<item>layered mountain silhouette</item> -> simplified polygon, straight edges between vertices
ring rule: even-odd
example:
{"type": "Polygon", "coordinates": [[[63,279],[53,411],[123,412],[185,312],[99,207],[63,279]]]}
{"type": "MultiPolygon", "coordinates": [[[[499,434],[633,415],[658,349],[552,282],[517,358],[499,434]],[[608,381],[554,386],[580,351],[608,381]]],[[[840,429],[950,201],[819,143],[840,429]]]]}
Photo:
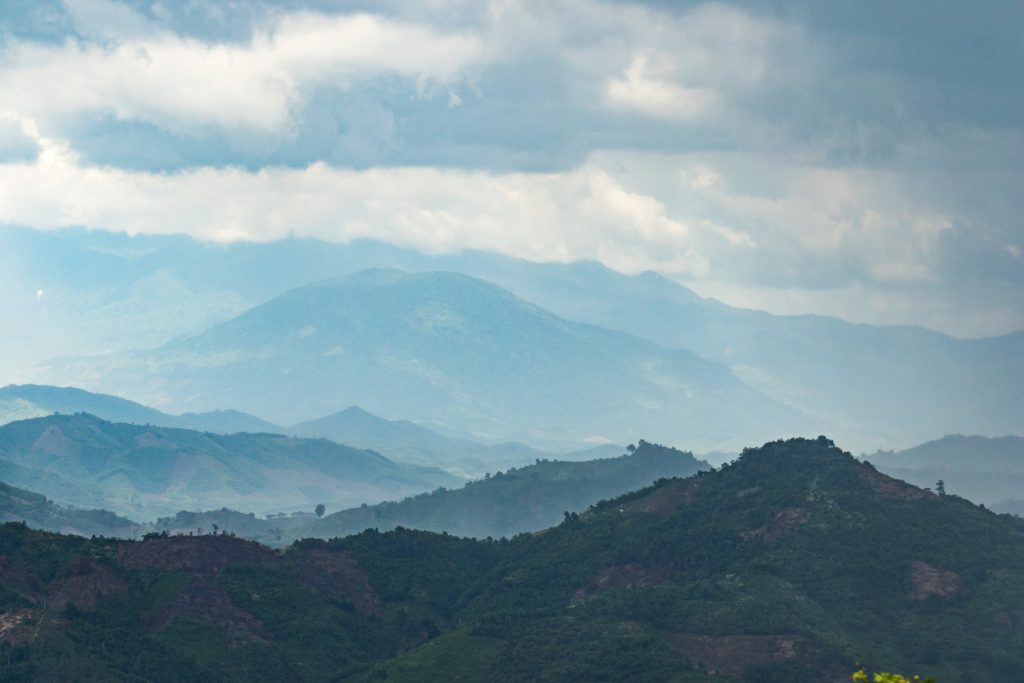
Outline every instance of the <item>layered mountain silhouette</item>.
{"type": "MultiPolygon", "coordinates": [[[[68,384],[124,395],[122,388],[102,381],[114,354],[157,346],[173,337],[198,332],[309,281],[339,276],[373,266],[399,267],[408,271],[451,270],[486,279],[564,318],[627,332],[669,348],[686,348],[704,358],[721,362],[758,391],[817,418],[822,427],[863,451],[906,447],[951,432],[995,436],[1024,433],[1024,333],[967,341],[917,328],[857,325],[821,316],[781,316],[731,307],[697,295],[677,283],[652,273],[626,277],[595,263],[537,263],[479,252],[434,257],[366,240],[340,246],[306,239],[259,244],[207,245],[182,237],[128,236],[98,231],[68,230],[48,233],[11,229],[0,234],[0,316],[21,322],[0,341],[0,372],[5,366],[9,377],[68,384]],[[94,356],[73,362],[52,359],[73,354],[94,356]],[[37,288],[47,293],[37,300],[37,288]]],[[[150,405],[180,410],[190,396],[149,392],[127,394],[150,405]]],[[[356,398],[349,402],[386,416],[418,419],[415,413],[385,410],[356,398]]],[[[291,419],[301,422],[348,406],[338,403],[291,419]]],[[[242,405],[210,402],[209,409],[242,405]]]]}
{"type": "Polygon", "coordinates": [[[1024,438],[1012,436],[992,438],[978,436],[948,435],[902,451],[880,451],[863,457],[886,473],[924,487],[935,487],[941,480],[946,491],[992,507],[998,511],[1024,514],[1024,438]]]}
{"type": "MultiPolygon", "coordinates": [[[[469,478],[478,478],[497,470],[531,463],[540,458],[549,458],[556,454],[515,442],[484,444],[469,439],[442,435],[430,429],[406,420],[385,420],[357,406],[352,406],[336,413],[292,426],[287,432],[301,436],[326,438],[355,447],[373,449],[394,460],[439,467],[469,478]]],[[[559,459],[572,461],[589,460],[604,457],[612,457],[621,453],[622,447],[609,444],[573,451],[556,453],[559,459]]]]}
{"type": "Polygon", "coordinates": [[[848,681],[855,666],[920,673],[944,681],[1016,681],[1024,669],[1024,637],[1019,606],[1024,598],[1024,527],[1019,519],[991,513],[954,496],[941,496],[888,477],[822,439],[779,441],[745,450],[735,463],[716,472],[659,482],[566,518],[555,528],[502,541],[480,541],[400,528],[388,533],[368,532],[333,541],[305,540],[283,553],[227,535],[157,537],[137,542],[85,539],[34,531],[19,524],[0,525],[0,575],[4,613],[0,672],[12,679],[293,680],[315,681],[432,680],[500,681],[611,680],[731,683],[738,681],[848,681]]]}
{"type": "Polygon", "coordinates": [[[141,521],[186,510],[216,509],[225,506],[260,513],[294,510],[313,510],[317,504],[328,502],[338,506],[392,499],[462,482],[438,469],[396,463],[372,451],[354,449],[325,439],[301,439],[272,434],[221,435],[173,428],[112,423],[84,413],[23,420],[0,427],[0,480],[43,494],[61,503],[85,507],[102,507],[141,521]]]}
{"type": "Polygon", "coordinates": [[[174,427],[225,434],[241,432],[282,433],[283,428],[237,410],[221,409],[200,413],[187,413],[179,415],[171,415],[130,400],[115,396],[85,391],[77,388],[34,385],[8,385],[0,389],[0,424],[58,413],[68,414],[85,412],[111,422],[174,427]]]}
{"type": "Polygon", "coordinates": [[[180,396],[176,408],[205,410],[228,404],[282,422],[293,422],[357,403],[375,414],[396,414],[490,437],[578,442],[597,436],[623,442],[635,431],[660,434],[675,442],[707,446],[780,430],[795,431],[808,424],[799,413],[754,391],[722,364],[706,361],[685,350],[668,350],[634,336],[565,320],[528,303],[490,283],[454,273],[406,273],[395,270],[372,270],[292,290],[209,330],[118,361],[103,372],[101,384],[120,387],[131,396],[180,396]]]}
{"type": "Polygon", "coordinates": [[[543,460],[521,468],[513,468],[467,484],[458,489],[443,489],[395,502],[388,502],[338,511],[302,527],[293,527],[283,535],[287,539],[343,537],[368,529],[389,530],[399,526],[480,538],[511,536],[555,526],[568,513],[579,513],[596,503],[651,484],[656,480],[669,477],[685,477],[711,467],[691,454],[641,440],[634,452],[616,457],[577,462],[543,460]]]}
{"type": "Polygon", "coordinates": [[[35,529],[86,536],[132,537],[141,529],[141,525],[106,510],[90,510],[59,505],[40,494],[0,482],[0,522],[22,522],[35,529]]]}

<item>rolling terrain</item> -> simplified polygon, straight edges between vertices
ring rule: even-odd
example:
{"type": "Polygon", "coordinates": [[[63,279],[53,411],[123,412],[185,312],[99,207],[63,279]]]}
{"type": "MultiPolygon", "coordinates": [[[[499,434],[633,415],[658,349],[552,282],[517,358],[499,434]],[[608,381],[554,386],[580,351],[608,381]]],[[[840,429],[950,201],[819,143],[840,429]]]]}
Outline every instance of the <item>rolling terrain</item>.
{"type": "Polygon", "coordinates": [[[142,521],[186,509],[212,509],[226,506],[261,513],[302,509],[312,511],[316,504],[355,505],[410,495],[461,481],[439,470],[395,463],[374,452],[349,448],[324,439],[301,439],[271,434],[220,435],[179,429],[106,422],[88,414],[50,416],[11,423],[0,428],[0,472],[4,481],[36,491],[62,503],[84,507],[102,507],[142,521]]]}
{"type": "Polygon", "coordinates": [[[635,452],[618,457],[578,462],[542,460],[528,466],[510,469],[467,484],[457,489],[443,489],[402,500],[338,511],[306,526],[293,528],[284,537],[293,541],[306,537],[327,538],[348,536],[370,528],[387,531],[398,526],[479,538],[511,536],[555,526],[566,513],[582,513],[592,504],[650,484],[660,478],[688,476],[710,466],[687,453],[641,441],[635,452]]]}
{"type": "Polygon", "coordinates": [[[137,541],[90,540],[30,530],[17,523],[0,526],[1,671],[6,678],[121,680],[367,680],[564,681],[609,680],[714,682],[761,681],[847,681],[858,660],[870,668],[919,672],[942,681],[1016,680],[1024,670],[1024,632],[1018,607],[1024,600],[1024,525],[1014,517],[996,515],[954,496],[940,496],[883,475],[822,439],[779,441],[745,451],[733,465],[685,479],[669,479],[601,504],[546,531],[502,541],[479,541],[406,529],[361,534],[333,541],[305,540],[280,553],[230,536],[175,536],[137,541]]]}
{"type": "Polygon", "coordinates": [[[998,438],[989,438],[978,436],[949,435],[899,452],[883,451],[863,456],[885,473],[924,487],[934,487],[941,480],[946,491],[989,506],[998,511],[1024,513],[1024,438],[1011,436],[998,438]]]}
{"type": "Polygon", "coordinates": [[[157,401],[162,396],[178,396],[175,409],[204,411],[227,404],[286,424],[357,404],[378,415],[397,414],[416,421],[435,423],[490,439],[565,443],[578,448],[586,439],[603,438],[626,443],[635,432],[664,435],[663,440],[711,447],[765,435],[779,429],[798,431],[808,423],[800,414],[750,388],[725,367],[681,350],[668,350],[633,336],[560,319],[487,282],[452,273],[409,274],[392,270],[372,270],[295,289],[207,331],[100,366],[102,384],[157,401]]]}
{"type": "Polygon", "coordinates": [[[642,441],[636,452],[616,457],[579,461],[537,460],[534,464],[497,472],[458,488],[444,488],[398,500],[337,510],[329,505],[327,517],[318,519],[308,512],[262,517],[226,509],[196,513],[183,511],[172,517],[158,519],[150,530],[178,533],[217,527],[221,530],[273,546],[280,546],[305,538],[333,538],[355,534],[367,529],[386,531],[400,526],[460,536],[501,538],[543,529],[558,524],[566,513],[582,513],[591,505],[666,477],[690,475],[708,465],[686,453],[642,441]]]}
{"type": "Polygon", "coordinates": [[[34,529],[85,536],[132,537],[141,529],[141,525],[105,510],[89,510],[73,508],[58,505],[40,494],[11,486],[0,481],[0,522],[23,522],[34,529]]]}
{"type": "MultiPolygon", "coordinates": [[[[480,443],[463,437],[442,435],[432,430],[405,420],[387,420],[371,414],[357,406],[286,428],[236,410],[219,409],[206,412],[172,415],[116,396],[85,391],[77,388],[34,385],[10,385],[0,388],[0,425],[16,421],[55,414],[88,413],[110,422],[170,427],[222,434],[234,434],[240,432],[286,434],[310,438],[327,438],[340,444],[376,451],[395,461],[443,468],[463,478],[478,478],[498,469],[526,464],[555,454],[514,442],[480,443]]],[[[622,448],[606,444],[575,451],[556,453],[560,459],[579,460],[618,454],[622,448]]]]}
{"type": "MultiPolygon", "coordinates": [[[[818,425],[861,451],[903,448],[952,432],[993,436],[1024,433],[1024,333],[981,339],[958,339],[919,328],[861,325],[821,316],[784,316],[733,307],[702,297],[678,283],[650,272],[629,277],[596,263],[537,263],[481,252],[433,256],[369,241],[340,245],[307,240],[286,240],[263,244],[208,245],[181,237],[129,236],[99,231],[66,230],[48,233],[10,229],[0,235],[0,315],[23,322],[0,345],[0,380],[53,382],[122,393],[119,387],[101,385],[102,372],[110,366],[110,355],[159,346],[172,338],[201,331],[310,281],[342,276],[370,267],[395,267],[410,271],[449,270],[485,279],[566,319],[593,324],[641,337],[667,348],[685,348],[706,359],[721,362],[756,389],[816,418],[818,425]],[[71,356],[93,356],[88,362],[53,359],[71,356]]],[[[133,390],[129,397],[163,408],[182,402],[187,396],[133,390]]],[[[349,402],[386,416],[415,418],[416,413],[387,410],[355,398],[349,402]]],[[[339,404],[296,418],[305,421],[348,406],[339,404]]],[[[668,441],[670,435],[638,429],[638,433],[668,441]]],[[[701,444],[675,441],[696,449],[701,444]]]]}
{"type": "Polygon", "coordinates": [[[244,432],[282,433],[282,428],[253,416],[234,410],[217,410],[201,413],[187,413],[180,415],[170,415],[135,402],[115,396],[90,392],[75,388],[33,385],[9,385],[0,388],[0,425],[19,420],[50,415],[57,413],[70,414],[84,412],[111,422],[172,427],[225,434],[244,432]]]}
{"type": "Polygon", "coordinates": [[[575,451],[551,453],[516,442],[482,444],[469,439],[442,435],[421,425],[404,420],[387,420],[376,416],[356,406],[352,406],[336,413],[292,426],[286,431],[299,436],[328,438],[334,441],[355,447],[375,450],[394,460],[438,467],[467,478],[478,478],[500,469],[525,465],[541,458],[554,458],[577,461],[617,455],[624,449],[608,444],[575,451]]]}

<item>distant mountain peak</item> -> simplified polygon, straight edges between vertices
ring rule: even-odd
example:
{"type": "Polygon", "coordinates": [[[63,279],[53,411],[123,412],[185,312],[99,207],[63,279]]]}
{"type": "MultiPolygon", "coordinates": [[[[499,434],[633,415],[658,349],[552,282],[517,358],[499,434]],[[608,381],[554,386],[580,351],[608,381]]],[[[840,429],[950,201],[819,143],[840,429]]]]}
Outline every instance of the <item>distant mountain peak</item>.
{"type": "Polygon", "coordinates": [[[338,412],[337,415],[341,416],[356,417],[378,420],[385,420],[377,416],[357,405],[352,405],[338,412]]]}

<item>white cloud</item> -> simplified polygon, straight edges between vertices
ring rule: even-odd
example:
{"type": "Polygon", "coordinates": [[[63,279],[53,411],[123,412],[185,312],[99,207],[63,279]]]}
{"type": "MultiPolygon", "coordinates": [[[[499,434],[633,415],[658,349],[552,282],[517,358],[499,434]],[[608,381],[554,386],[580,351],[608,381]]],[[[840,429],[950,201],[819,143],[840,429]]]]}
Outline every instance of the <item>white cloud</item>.
{"type": "MultiPolygon", "coordinates": [[[[606,77],[604,94],[607,105],[665,119],[697,120],[729,114],[730,118],[750,114],[742,111],[742,101],[757,92],[797,87],[810,79],[814,67],[816,50],[798,25],[754,15],[741,9],[718,4],[706,4],[682,15],[661,14],[647,9],[609,13],[604,20],[618,28],[602,45],[610,55],[597,63],[608,70],[613,60],[625,65],[606,77]]],[[[591,46],[584,57],[576,60],[579,65],[595,62],[591,46]]]]}
{"type": "Polygon", "coordinates": [[[0,182],[6,190],[0,197],[0,222],[27,224],[43,228],[82,225],[145,233],[187,233],[208,241],[267,240],[293,235],[313,236],[340,242],[368,236],[436,253],[478,247],[540,260],[598,259],[620,270],[635,272],[649,268],[698,276],[707,270],[707,259],[692,248],[688,227],[668,215],[665,206],[656,198],[626,189],[603,168],[588,166],[561,174],[491,173],[427,168],[381,168],[359,171],[333,168],[319,162],[303,169],[267,168],[254,172],[231,168],[203,168],[167,174],[81,166],[65,145],[40,137],[45,153],[34,163],[0,165],[0,182]]]}
{"type": "Polygon", "coordinates": [[[715,187],[703,189],[703,194],[716,202],[721,210],[741,225],[761,225],[765,236],[757,242],[789,245],[804,252],[804,258],[824,263],[843,262],[848,276],[884,282],[924,281],[933,277],[934,249],[940,233],[953,227],[951,218],[901,195],[907,183],[898,173],[856,168],[841,169],[793,166],[785,167],[773,166],[764,159],[752,162],[765,173],[775,173],[785,190],[780,194],[756,194],[715,187]]]}
{"type": "MultiPolygon", "coordinates": [[[[8,38],[0,52],[0,220],[42,227],[76,224],[143,232],[186,232],[204,239],[269,239],[294,233],[339,240],[367,236],[434,251],[478,247],[538,259],[595,258],[628,273],[650,268],[684,276],[688,283],[743,303],[792,312],[853,312],[861,319],[923,322],[955,331],[967,319],[997,332],[1024,320],[1024,308],[989,304],[979,291],[1009,287],[1021,264],[1020,163],[1024,140],[1018,129],[944,119],[966,95],[915,81],[884,55],[860,58],[860,44],[829,44],[807,16],[717,3],[664,7],[590,0],[382,3],[384,15],[285,12],[269,4],[247,5],[246,20],[210,21],[205,40],[174,34],[162,26],[188,26],[195,18],[160,24],[109,0],[67,0],[77,37],[55,45],[8,38]],[[134,144],[154,143],[152,167],[187,169],[165,173],[137,173],[81,161],[62,137],[71,138],[85,159],[134,160],[134,144]],[[90,120],[97,112],[156,125],[189,141],[140,127],[115,127],[90,120]],[[556,173],[494,173],[440,168],[453,164],[471,168],[562,168],[556,173]],[[239,170],[267,159],[306,167],[239,170]],[[976,299],[942,300],[958,282],[976,299]],[[372,166],[363,172],[335,168],[316,159],[372,166]],[[926,106],[944,117],[937,122],[913,113],[926,106]],[[633,146],[674,151],[654,155],[630,151],[633,146]],[[371,168],[380,163],[425,164],[421,167],[371,168]],[[218,168],[186,168],[213,159],[218,168]],[[1006,263],[989,269],[995,251],[1006,263]]],[[[201,4],[204,22],[227,5],[201,4]]]]}
{"type": "Polygon", "coordinates": [[[607,86],[606,96],[612,106],[636,110],[659,118],[688,120],[712,113],[718,98],[712,93],[702,88],[687,88],[671,81],[652,74],[646,57],[638,56],[633,61],[622,78],[610,80],[607,86]]]}
{"type": "Polygon", "coordinates": [[[343,242],[366,237],[437,253],[479,248],[536,260],[595,259],[629,274],[651,269],[678,277],[703,293],[722,296],[733,303],[786,312],[829,312],[873,322],[915,321],[955,332],[969,322],[971,333],[1006,330],[1022,322],[1010,303],[993,303],[976,314],[962,315],[963,301],[945,301],[934,294],[941,242],[957,217],[935,212],[914,196],[907,174],[787,165],[781,161],[741,155],[659,155],[622,152],[598,154],[576,169],[558,173],[494,173],[424,167],[340,169],[319,162],[304,168],[199,168],[170,173],[149,173],[83,165],[65,144],[44,137],[27,124],[42,152],[34,162],[0,164],[0,222],[46,228],[80,225],[140,233],[186,233],[207,241],[270,240],[295,235],[343,242]],[[771,187],[750,187],[748,179],[773,176],[771,187]]]}
{"type": "Polygon", "coordinates": [[[299,104],[306,88],[327,84],[343,88],[377,75],[392,74],[413,80],[421,90],[431,83],[448,84],[483,57],[483,46],[477,37],[456,33],[442,33],[428,28],[364,14],[331,17],[307,13],[286,15],[267,30],[256,34],[248,44],[207,43],[166,32],[126,38],[107,44],[68,40],[60,45],[10,42],[0,63],[0,89],[3,109],[41,120],[52,114],[108,112],[120,119],[148,121],[177,132],[208,125],[285,134],[293,108],[299,104]]]}

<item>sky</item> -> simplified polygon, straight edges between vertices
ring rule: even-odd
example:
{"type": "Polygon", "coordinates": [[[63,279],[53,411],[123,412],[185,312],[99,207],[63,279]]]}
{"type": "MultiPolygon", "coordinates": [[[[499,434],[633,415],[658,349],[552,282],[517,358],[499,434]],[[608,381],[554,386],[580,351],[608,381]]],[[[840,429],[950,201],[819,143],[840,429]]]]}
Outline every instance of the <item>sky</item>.
{"type": "Polygon", "coordinates": [[[74,225],[135,233],[186,234],[209,241],[268,240],[300,235],[341,242],[366,236],[429,252],[486,249],[536,260],[594,259],[628,274],[654,269],[700,292],[737,305],[785,313],[821,313],[876,324],[917,324],[966,338],[1024,329],[1024,2],[760,2],[745,3],[468,0],[401,2],[6,0],[0,4],[0,225],[53,229],[74,225]]]}

